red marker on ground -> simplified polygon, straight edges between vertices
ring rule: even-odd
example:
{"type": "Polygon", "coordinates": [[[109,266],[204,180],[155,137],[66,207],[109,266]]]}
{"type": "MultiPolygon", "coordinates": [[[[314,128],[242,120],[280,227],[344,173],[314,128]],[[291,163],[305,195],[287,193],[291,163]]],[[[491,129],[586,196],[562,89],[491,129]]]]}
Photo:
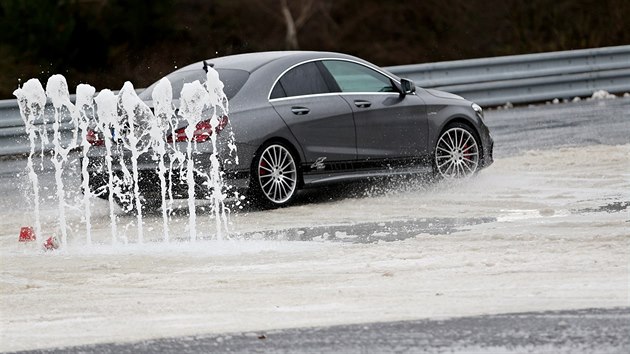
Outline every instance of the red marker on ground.
{"type": "Polygon", "coordinates": [[[36,236],[34,231],[32,227],[29,226],[21,227],[21,228],[18,242],[31,242],[36,240],[36,236]]]}
{"type": "Polygon", "coordinates": [[[50,236],[43,245],[44,249],[47,250],[53,250],[59,248],[59,242],[56,236],[50,236]]]}

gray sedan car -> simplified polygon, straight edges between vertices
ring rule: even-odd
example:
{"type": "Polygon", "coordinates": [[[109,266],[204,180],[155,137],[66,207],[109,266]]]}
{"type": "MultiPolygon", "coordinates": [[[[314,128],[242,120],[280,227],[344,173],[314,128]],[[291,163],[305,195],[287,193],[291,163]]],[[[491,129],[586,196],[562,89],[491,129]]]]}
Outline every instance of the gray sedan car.
{"type": "MultiPolygon", "coordinates": [[[[456,178],[469,176],[492,163],[493,141],[485,124],[481,107],[456,95],[415,86],[412,81],[398,77],[362,59],[344,54],[326,52],[284,51],[245,54],[215,58],[189,65],[165,76],[172,82],[175,106],[183,83],[206,79],[205,67],[212,65],[225,85],[224,91],[229,101],[229,115],[221,123],[232,131],[237,148],[238,162],[224,166],[231,184],[240,190],[247,190],[252,199],[268,207],[288,205],[294,199],[299,189],[346,181],[395,175],[428,174],[442,178],[456,178]]],[[[140,161],[141,192],[148,200],[159,195],[155,164],[148,153],[145,161],[140,161]]],[[[210,141],[196,143],[199,152],[194,159],[203,166],[212,150],[210,141]]],[[[105,176],[97,161],[92,170],[92,188],[102,187],[105,176]]],[[[153,85],[140,94],[140,98],[150,104],[153,85]]],[[[228,149],[220,143],[219,154],[228,155],[228,149]]],[[[184,197],[186,187],[179,183],[181,193],[174,193],[184,197]]],[[[185,143],[186,138],[184,133],[182,138],[172,144],[185,143]]],[[[91,153],[103,156],[102,150],[91,153]]],[[[226,135],[225,128],[218,136],[226,135]]]]}

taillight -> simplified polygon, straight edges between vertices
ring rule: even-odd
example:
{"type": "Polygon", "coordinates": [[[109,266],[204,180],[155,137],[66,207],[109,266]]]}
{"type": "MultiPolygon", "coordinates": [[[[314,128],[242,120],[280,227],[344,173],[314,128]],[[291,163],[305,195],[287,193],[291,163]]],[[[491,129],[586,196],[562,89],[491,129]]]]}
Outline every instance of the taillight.
{"type": "MultiPolygon", "coordinates": [[[[197,124],[193,133],[192,141],[197,142],[204,142],[208,140],[213,133],[213,128],[210,122],[210,120],[205,120],[198,123],[197,124]]],[[[183,128],[176,129],[174,133],[176,142],[184,142],[188,141],[185,130],[187,128],[183,127],[183,128]]],[[[222,131],[228,123],[228,116],[222,116],[219,120],[218,126],[214,128],[214,130],[218,133],[222,131]]],[[[167,138],[167,142],[172,143],[173,141],[173,135],[169,135],[167,138]]]]}
{"type": "Polygon", "coordinates": [[[88,143],[93,146],[100,146],[104,145],[104,140],[102,136],[96,131],[91,129],[88,129],[86,133],[86,139],[88,143]]]}

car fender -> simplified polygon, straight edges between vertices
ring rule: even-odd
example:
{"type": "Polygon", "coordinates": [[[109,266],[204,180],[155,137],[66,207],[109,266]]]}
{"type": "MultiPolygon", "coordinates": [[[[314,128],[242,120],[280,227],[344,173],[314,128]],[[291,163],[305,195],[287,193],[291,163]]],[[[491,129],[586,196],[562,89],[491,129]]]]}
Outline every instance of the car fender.
{"type": "Polygon", "coordinates": [[[286,124],[271,105],[267,103],[256,107],[252,107],[245,110],[238,110],[231,113],[231,122],[237,148],[244,150],[237,152],[242,161],[239,161],[239,169],[248,168],[251,164],[254,153],[264,144],[269,141],[276,139],[285,141],[293,146],[298,155],[299,161],[304,161],[304,155],[300,144],[291,132],[286,124]]]}

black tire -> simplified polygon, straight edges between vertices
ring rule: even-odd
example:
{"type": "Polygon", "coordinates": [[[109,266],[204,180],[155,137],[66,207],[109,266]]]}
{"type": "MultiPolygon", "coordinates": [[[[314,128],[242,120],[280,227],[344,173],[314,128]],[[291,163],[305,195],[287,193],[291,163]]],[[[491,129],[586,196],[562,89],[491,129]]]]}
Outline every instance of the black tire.
{"type": "Polygon", "coordinates": [[[298,160],[292,148],[283,142],[271,142],[262,146],[258,151],[253,159],[251,168],[250,193],[251,200],[255,206],[263,208],[274,208],[288,206],[295,198],[301,182],[298,160]]]}
{"type": "Polygon", "coordinates": [[[438,138],[434,149],[433,160],[434,174],[438,179],[447,178],[445,179],[464,178],[474,175],[481,168],[481,148],[480,141],[476,132],[468,125],[459,122],[455,122],[447,125],[438,138]]]}

